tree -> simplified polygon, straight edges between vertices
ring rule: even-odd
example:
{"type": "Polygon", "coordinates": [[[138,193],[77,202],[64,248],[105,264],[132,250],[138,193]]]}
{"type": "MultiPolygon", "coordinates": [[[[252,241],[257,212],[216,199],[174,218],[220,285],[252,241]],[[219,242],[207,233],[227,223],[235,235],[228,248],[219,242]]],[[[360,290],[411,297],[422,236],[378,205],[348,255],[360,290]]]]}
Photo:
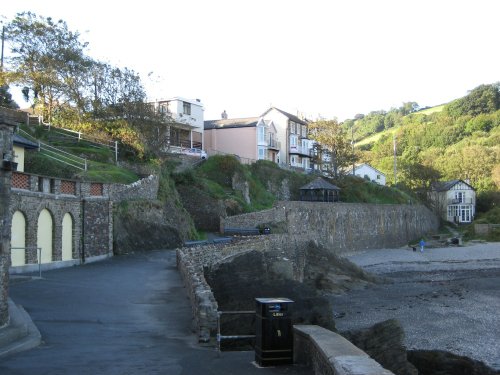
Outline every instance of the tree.
{"type": "Polygon", "coordinates": [[[320,162],[327,165],[330,175],[335,178],[347,173],[348,168],[355,162],[356,158],[353,152],[351,143],[348,139],[346,132],[335,118],[332,120],[320,120],[309,124],[309,131],[311,139],[318,143],[319,154],[322,160],[320,162]]]}
{"type": "Polygon", "coordinates": [[[467,95],[448,104],[445,109],[448,114],[455,117],[469,115],[476,116],[482,113],[489,113],[494,112],[500,109],[500,82],[488,85],[481,85],[475,88],[467,95]]]}
{"type": "Polygon", "coordinates": [[[17,104],[13,99],[12,101],[12,96],[9,91],[9,86],[5,85],[1,85],[3,86],[0,86],[0,107],[4,107],[16,109],[20,107],[17,104]]]}
{"type": "Polygon", "coordinates": [[[66,23],[61,20],[56,22],[49,18],[40,17],[30,12],[25,12],[17,15],[8,25],[6,29],[7,40],[10,41],[12,56],[8,61],[12,71],[16,73],[18,77],[16,83],[23,85],[29,90],[24,92],[26,96],[31,91],[39,113],[45,116],[50,121],[55,105],[71,100],[70,90],[71,80],[85,72],[87,68],[84,52],[86,45],[79,40],[79,34],[68,30],[66,23]]]}
{"type": "Polygon", "coordinates": [[[498,189],[500,190],[500,164],[498,164],[493,168],[492,173],[492,178],[498,189]]]}

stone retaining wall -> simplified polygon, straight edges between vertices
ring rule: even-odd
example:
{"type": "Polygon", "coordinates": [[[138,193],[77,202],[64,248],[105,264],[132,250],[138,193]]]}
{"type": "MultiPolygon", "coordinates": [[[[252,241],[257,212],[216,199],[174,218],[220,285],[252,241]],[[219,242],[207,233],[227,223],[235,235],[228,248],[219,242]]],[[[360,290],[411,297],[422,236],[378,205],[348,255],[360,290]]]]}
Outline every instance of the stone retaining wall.
{"type": "Polygon", "coordinates": [[[0,112],[0,328],[9,322],[8,306],[8,284],[9,276],[8,272],[10,261],[10,245],[11,235],[10,231],[11,223],[11,218],[9,215],[10,193],[11,187],[11,172],[7,163],[4,167],[4,160],[12,160],[12,147],[13,132],[15,127],[15,123],[13,123],[0,112]]]}
{"type": "Polygon", "coordinates": [[[159,177],[155,175],[150,175],[147,177],[127,185],[119,184],[114,184],[110,185],[109,191],[109,195],[112,200],[116,202],[127,200],[145,199],[146,200],[156,200],[158,192],[159,184],[159,177]]]}
{"type": "Polygon", "coordinates": [[[193,330],[198,333],[199,342],[207,343],[214,339],[217,329],[217,317],[218,305],[211,289],[204,276],[204,267],[208,267],[232,257],[237,254],[241,254],[243,248],[254,250],[262,248],[261,244],[265,238],[259,237],[254,239],[243,241],[236,244],[231,243],[223,245],[207,245],[198,247],[177,249],[177,267],[180,273],[188,294],[191,304],[194,319],[193,330]]]}
{"type": "Polygon", "coordinates": [[[304,239],[316,240],[321,242],[327,246],[335,248],[338,254],[356,250],[398,247],[418,238],[424,234],[439,229],[439,220],[429,209],[421,205],[383,205],[371,204],[303,202],[291,201],[289,202],[278,202],[273,209],[223,218],[221,220],[221,233],[224,227],[231,227],[254,228],[261,225],[274,226],[288,233],[300,236],[304,239]]]}

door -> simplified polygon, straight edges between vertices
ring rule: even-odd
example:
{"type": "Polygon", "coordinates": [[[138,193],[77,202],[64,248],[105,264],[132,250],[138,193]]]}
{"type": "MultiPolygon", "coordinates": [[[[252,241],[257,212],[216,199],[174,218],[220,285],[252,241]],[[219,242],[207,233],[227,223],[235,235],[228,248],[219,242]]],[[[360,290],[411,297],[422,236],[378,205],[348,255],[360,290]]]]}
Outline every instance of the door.
{"type": "Polygon", "coordinates": [[[50,263],[52,260],[53,238],[53,221],[52,217],[50,213],[47,209],[43,209],[40,213],[38,220],[37,231],[37,247],[41,249],[41,263],[50,263]]]}
{"type": "Polygon", "coordinates": [[[73,221],[71,216],[68,212],[64,216],[62,224],[62,259],[63,261],[67,260],[71,260],[73,257],[73,221]]]}

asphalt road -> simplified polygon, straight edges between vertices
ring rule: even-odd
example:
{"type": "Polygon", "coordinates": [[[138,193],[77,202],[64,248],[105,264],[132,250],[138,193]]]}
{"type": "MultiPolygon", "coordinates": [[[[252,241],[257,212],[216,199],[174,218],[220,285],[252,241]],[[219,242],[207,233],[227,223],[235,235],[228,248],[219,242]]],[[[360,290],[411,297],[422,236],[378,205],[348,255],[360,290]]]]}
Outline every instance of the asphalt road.
{"type": "Polygon", "coordinates": [[[0,375],[44,375],[70,374],[75,375],[180,374],[239,374],[309,374],[309,369],[298,366],[289,366],[260,369],[253,362],[255,352],[224,352],[220,355],[212,348],[201,348],[191,330],[192,314],[188,299],[175,265],[175,251],[158,251],[119,257],[93,264],[45,272],[41,280],[13,279],[10,290],[10,297],[25,308],[42,334],[43,343],[39,347],[0,360],[0,375]]]}
{"type": "Polygon", "coordinates": [[[374,250],[352,255],[348,258],[368,271],[386,278],[386,282],[368,287],[364,289],[352,290],[346,294],[331,297],[337,329],[341,331],[364,328],[387,319],[394,318],[400,321],[405,331],[407,349],[440,349],[482,361],[500,371],[500,242],[463,247],[429,248],[422,253],[403,249],[374,250]]]}

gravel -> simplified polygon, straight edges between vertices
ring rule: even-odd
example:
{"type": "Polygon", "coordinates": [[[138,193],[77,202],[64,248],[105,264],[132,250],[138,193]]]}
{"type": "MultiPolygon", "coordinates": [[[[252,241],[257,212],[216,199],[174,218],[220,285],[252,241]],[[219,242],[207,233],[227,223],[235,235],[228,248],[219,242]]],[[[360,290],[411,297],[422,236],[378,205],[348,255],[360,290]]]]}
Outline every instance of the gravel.
{"type": "Polygon", "coordinates": [[[421,253],[410,248],[374,250],[353,254],[346,257],[367,271],[383,277],[385,282],[362,289],[355,289],[341,295],[331,295],[337,329],[341,331],[364,328],[384,320],[394,318],[400,321],[406,333],[405,343],[408,349],[444,350],[485,362],[490,367],[500,370],[500,243],[484,243],[460,247],[428,248],[421,253]]]}

